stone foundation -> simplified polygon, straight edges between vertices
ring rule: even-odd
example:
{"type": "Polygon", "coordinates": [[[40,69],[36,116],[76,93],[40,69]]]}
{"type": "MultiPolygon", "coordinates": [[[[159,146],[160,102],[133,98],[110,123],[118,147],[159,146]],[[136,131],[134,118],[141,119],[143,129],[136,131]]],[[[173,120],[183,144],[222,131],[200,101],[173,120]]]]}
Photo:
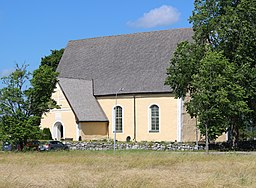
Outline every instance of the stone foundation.
{"type": "MultiPolygon", "coordinates": [[[[162,151],[187,151],[204,150],[204,146],[196,146],[195,144],[173,143],[163,143],[153,142],[155,143],[149,142],[141,143],[117,143],[117,150],[143,150],[162,151]]],[[[113,150],[113,143],[109,142],[66,142],[70,150],[113,150]]]]}

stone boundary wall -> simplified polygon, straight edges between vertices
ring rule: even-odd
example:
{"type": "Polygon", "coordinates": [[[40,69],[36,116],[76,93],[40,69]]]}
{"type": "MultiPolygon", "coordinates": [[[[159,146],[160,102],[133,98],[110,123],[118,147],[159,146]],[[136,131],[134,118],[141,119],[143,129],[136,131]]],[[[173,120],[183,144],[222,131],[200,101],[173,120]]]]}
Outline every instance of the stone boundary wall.
{"type": "MultiPolygon", "coordinates": [[[[136,143],[130,142],[132,143],[117,143],[117,150],[142,150],[163,151],[191,151],[202,150],[206,149],[201,145],[197,146],[194,144],[174,143],[150,142],[136,143]]],[[[70,150],[113,150],[114,147],[112,142],[85,142],[84,141],[78,142],[70,142],[66,141],[65,144],[67,144],[70,150]]]]}

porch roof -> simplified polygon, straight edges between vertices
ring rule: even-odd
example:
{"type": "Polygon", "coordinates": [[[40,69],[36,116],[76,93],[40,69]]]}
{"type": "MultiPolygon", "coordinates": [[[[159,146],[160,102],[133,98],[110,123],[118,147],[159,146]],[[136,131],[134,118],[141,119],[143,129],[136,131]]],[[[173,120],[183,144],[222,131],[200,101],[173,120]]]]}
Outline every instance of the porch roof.
{"type": "Polygon", "coordinates": [[[91,80],[75,79],[59,78],[59,83],[62,90],[77,118],[79,122],[101,121],[105,122],[109,120],[108,119],[99,104],[96,99],[93,95],[93,85],[91,80]]]}

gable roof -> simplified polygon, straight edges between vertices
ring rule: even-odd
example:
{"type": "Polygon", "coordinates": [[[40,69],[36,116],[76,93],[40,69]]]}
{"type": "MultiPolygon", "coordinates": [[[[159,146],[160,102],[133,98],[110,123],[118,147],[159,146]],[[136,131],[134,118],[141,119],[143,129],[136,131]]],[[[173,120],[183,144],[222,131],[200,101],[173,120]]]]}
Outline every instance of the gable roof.
{"type": "Polygon", "coordinates": [[[92,81],[77,79],[76,79],[59,78],[59,82],[60,86],[66,97],[75,114],[79,122],[88,121],[86,122],[95,121],[108,121],[108,120],[105,114],[98,103],[94,96],[93,97],[92,81]]]}
{"type": "MultiPolygon", "coordinates": [[[[170,87],[163,84],[166,78],[166,70],[169,65],[169,61],[178,43],[187,40],[191,40],[193,32],[189,27],[185,29],[178,29],[159,31],[104,37],[95,38],[80,40],[70,41],[65,50],[57,70],[60,78],[68,78],[89,80],[93,80],[93,88],[95,96],[109,95],[113,95],[121,88],[125,88],[121,93],[131,94],[132,93],[152,93],[171,92],[170,87]]],[[[75,89],[76,85],[72,88],[75,89]]]]}

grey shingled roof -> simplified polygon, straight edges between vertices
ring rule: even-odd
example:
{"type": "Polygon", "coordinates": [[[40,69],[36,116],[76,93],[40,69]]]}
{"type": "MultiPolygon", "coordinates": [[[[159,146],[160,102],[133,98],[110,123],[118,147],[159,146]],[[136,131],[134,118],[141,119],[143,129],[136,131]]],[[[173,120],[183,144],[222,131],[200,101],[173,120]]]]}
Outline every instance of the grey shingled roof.
{"type": "Polygon", "coordinates": [[[77,79],[76,79],[59,78],[59,82],[60,86],[63,91],[77,118],[79,122],[88,121],[108,121],[108,120],[105,114],[98,103],[94,96],[93,97],[92,81],[77,79]]]}
{"type": "Polygon", "coordinates": [[[93,80],[94,90],[94,96],[108,95],[112,95],[116,93],[120,87],[125,89],[121,93],[150,93],[171,92],[169,87],[164,85],[164,82],[166,78],[166,70],[169,65],[169,61],[179,42],[187,40],[191,40],[193,32],[189,27],[185,29],[178,29],[159,31],[140,33],[122,35],[70,41],[67,46],[64,53],[57,70],[60,73],[59,78],[72,78],[89,80],[93,80]]]}

